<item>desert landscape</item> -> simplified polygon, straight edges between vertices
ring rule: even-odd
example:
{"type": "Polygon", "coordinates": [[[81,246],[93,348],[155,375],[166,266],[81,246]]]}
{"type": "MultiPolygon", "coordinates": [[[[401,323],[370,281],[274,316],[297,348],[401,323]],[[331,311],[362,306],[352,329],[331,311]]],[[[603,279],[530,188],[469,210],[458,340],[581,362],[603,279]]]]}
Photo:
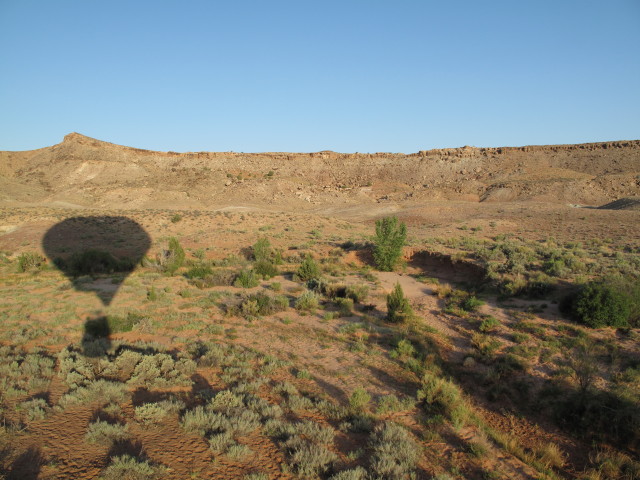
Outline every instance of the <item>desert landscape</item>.
{"type": "Polygon", "coordinates": [[[563,145],[425,150],[414,153],[341,154],[330,150],[312,153],[161,152],[116,145],[71,132],[60,144],[33,151],[0,151],[0,478],[13,479],[383,479],[638,479],[640,471],[640,140],[563,145]]]}

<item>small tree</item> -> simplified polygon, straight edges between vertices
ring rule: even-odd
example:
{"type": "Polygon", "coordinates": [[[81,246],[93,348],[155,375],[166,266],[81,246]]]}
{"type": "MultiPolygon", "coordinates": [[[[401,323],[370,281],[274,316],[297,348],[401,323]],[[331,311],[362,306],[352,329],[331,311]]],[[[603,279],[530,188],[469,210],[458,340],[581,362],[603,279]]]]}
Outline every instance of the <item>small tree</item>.
{"type": "Polygon", "coordinates": [[[312,255],[307,255],[305,259],[300,266],[296,272],[298,277],[303,281],[308,281],[314,279],[318,279],[320,276],[320,269],[318,265],[311,256],[312,255]]]}
{"type": "Polygon", "coordinates": [[[185,253],[177,238],[171,237],[169,240],[167,249],[163,251],[160,257],[160,264],[168,275],[172,275],[183,265],[185,258],[185,253]]]}
{"type": "Polygon", "coordinates": [[[391,322],[398,323],[404,321],[413,314],[413,312],[408,300],[404,295],[401,285],[397,282],[393,291],[387,295],[387,307],[388,311],[387,316],[387,320],[391,322]]]}
{"type": "Polygon", "coordinates": [[[568,357],[568,365],[572,375],[578,383],[581,393],[583,397],[595,381],[598,371],[597,362],[597,355],[601,352],[597,345],[593,340],[587,338],[579,340],[576,346],[568,357]]]}
{"type": "Polygon", "coordinates": [[[253,256],[256,261],[270,261],[272,254],[272,250],[270,242],[267,238],[263,237],[258,240],[252,247],[252,252],[253,256]]]}
{"type": "Polygon", "coordinates": [[[374,241],[375,245],[373,255],[377,268],[382,271],[392,271],[396,265],[402,254],[402,247],[404,246],[406,238],[406,225],[403,223],[398,224],[398,217],[387,217],[376,221],[376,233],[374,241]]]}

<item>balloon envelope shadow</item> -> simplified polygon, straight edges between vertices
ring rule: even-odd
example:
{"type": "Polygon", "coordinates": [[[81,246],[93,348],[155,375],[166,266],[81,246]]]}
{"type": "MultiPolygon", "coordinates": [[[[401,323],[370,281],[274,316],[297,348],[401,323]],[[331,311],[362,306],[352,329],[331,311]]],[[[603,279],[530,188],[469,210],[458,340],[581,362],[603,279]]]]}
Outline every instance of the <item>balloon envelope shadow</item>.
{"type": "Polygon", "coordinates": [[[147,252],[151,244],[150,237],[141,225],[131,219],[120,216],[87,216],[69,218],[51,227],[44,236],[42,242],[43,250],[55,266],[65,274],[77,291],[94,291],[106,307],[110,304],[125,278],[131,273],[147,252]]]}

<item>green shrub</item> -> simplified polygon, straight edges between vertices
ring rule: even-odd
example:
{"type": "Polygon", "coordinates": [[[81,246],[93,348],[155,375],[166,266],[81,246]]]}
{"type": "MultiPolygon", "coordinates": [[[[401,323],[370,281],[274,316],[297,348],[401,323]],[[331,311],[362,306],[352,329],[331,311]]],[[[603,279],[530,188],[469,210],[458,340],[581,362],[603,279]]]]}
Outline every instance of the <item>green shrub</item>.
{"type": "Polygon", "coordinates": [[[318,265],[313,258],[309,255],[307,255],[304,260],[301,264],[296,273],[300,280],[307,282],[313,279],[316,279],[320,277],[320,269],[318,265]]]}
{"type": "Polygon", "coordinates": [[[417,463],[420,457],[420,448],[407,431],[395,423],[387,422],[375,428],[371,441],[372,454],[371,461],[371,469],[377,478],[401,479],[406,478],[411,478],[417,463]]]}
{"type": "Polygon", "coordinates": [[[25,272],[32,269],[39,269],[43,267],[46,263],[46,259],[36,253],[27,252],[19,255],[18,260],[17,258],[18,265],[17,267],[19,272],[25,272]]]}
{"type": "Polygon", "coordinates": [[[139,406],[135,407],[134,411],[136,420],[145,424],[155,424],[160,422],[169,415],[176,414],[185,407],[184,403],[178,400],[172,399],[153,403],[146,403],[139,406]]]}
{"type": "Polygon", "coordinates": [[[461,302],[460,307],[464,310],[468,312],[474,312],[478,310],[480,306],[484,305],[484,302],[476,297],[475,295],[469,295],[461,302]]]}
{"type": "Polygon", "coordinates": [[[430,372],[425,372],[421,382],[421,387],[417,393],[417,400],[425,403],[423,404],[428,413],[443,414],[455,424],[453,425],[463,426],[467,421],[471,413],[467,404],[463,397],[459,387],[449,380],[438,376],[430,372]]]}
{"type": "Polygon", "coordinates": [[[294,437],[286,442],[285,446],[289,454],[289,459],[288,464],[293,471],[302,478],[316,478],[321,474],[327,472],[338,459],[337,455],[323,446],[304,440],[299,437],[294,437]]]}
{"type": "Polygon", "coordinates": [[[256,274],[253,270],[242,270],[235,280],[233,285],[236,287],[247,288],[251,288],[259,286],[259,280],[256,274]]]}
{"type": "Polygon", "coordinates": [[[368,480],[369,478],[366,470],[362,467],[359,466],[352,469],[343,470],[335,474],[328,479],[330,480],[368,480]]]}
{"type": "Polygon", "coordinates": [[[500,322],[494,317],[492,316],[491,316],[484,318],[480,325],[479,330],[484,333],[493,331],[498,327],[500,326],[500,322]]]}
{"type": "Polygon", "coordinates": [[[231,270],[214,270],[211,274],[207,274],[200,278],[194,278],[190,279],[190,283],[199,288],[205,288],[215,286],[232,286],[237,277],[236,271],[231,270]]]}
{"type": "Polygon", "coordinates": [[[128,429],[128,425],[112,424],[99,420],[94,423],[89,424],[85,438],[88,443],[96,443],[109,445],[115,442],[127,440],[130,436],[128,429]]]}
{"type": "Polygon", "coordinates": [[[382,396],[377,400],[376,414],[383,414],[413,409],[415,405],[415,401],[412,398],[408,397],[400,399],[396,395],[391,394],[382,396]]]}
{"type": "Polygon", "coordinates": [[[150,301],[155,301],[157,300],[159,296],[155,288],[155,286],[152,286],[148,289],[147,294],[147,299],[150,301]]]}
{"type": "Polygon", "coordinates": [[[208,276],[213,274],[213,270],[211,267],[204,265],[196,265],[192,267],[186,272],[185,272],[184,276],[189,279],[202,279],[208,276]]]}
{"type": "Polygon", "coordinates": [[[358,386],[353,392],[349,399],[349,404],[351,408],[355,411],[360,411],[364,410],[371,400],[371,397],[364,388],[358,386]]]}
{"type": "Polygon", "coordinates": [[[336,303],[339,309],[340,316],[345,317],[353,315],[353,307],[354,301],[350,298],[337,298],[336,303]]]}
{"type": "Polygon", "coordinates": [[[259,315],[265,316],[285,310],[289,307],[289,301],[287,297],[283,295],[272,297],[263,293],[258,293],[249,296],[244,300],[240,306],[240,310],[245,317],[255,317],[259,315]]]}
{"type": "Polygon", "coordinates": [[[317,294],[311,290],[307,290],[300,295],[297,299],[295,303],[295,309],[303,311],[309,311],[313,312],[319,305],[319,298],[317,294]]]}
{"type": "Polygon", "coordinates": [[[408,299],[404,297],[404,293],[400,284],[396,283],[393,291],[387,295],[387,320],[396,323],[403,322],[413,315],[413,311],[409,303],[408,299]]]}
{"type": "Polygon", "coordinates": [[[345,293],[346,297],[352,299],[356,303],[362,303],[367,299],[369,289],[367,285],[351,285],[346,287],[346,291],[345,293]]]}
{"type": "Polygon", "coordinates": [[[185,260],[185,253],[177,238],[171,237],[169,240],[167,249],[164,249],[160,255],[159,262],[164,272],[172,276],[183,264],[185,260]]]}
{"type": "Polygon", "coordinates": [[[267,238],[263,237],[258,240],[252,247],[252,253],[253,259],[259,262],[270,262],[272,255],[272,250],[270,242],[267,238]]]}
{"type": "Polygon", "coordinates": [[[265,279],[269,279],[279,274],[279,270],[274,264],[267,260],[258,260],[254,266],[254,270],[256,274],[261,276],[265,279]]]}
{"type": "Polygon", "coordinates": [[[632,309],[632,304],[629,295],[612,283],[605,281],[593,281],[582,286],[578,292],[567,297],[563,302],[562,309],[577,321],[593,328],[600,328],[605,326],[622,327],[630,326],[628,322],[632,309]]]}
{"type": "Polygon", "coordinates": [[[398,225],[398,221],[397,217],[387,217],[376,221],[376,234],[374,240],[374,250],[373,252],[374,260],[378,269],[384,271],[392,271],[398,262],[402,254],[402,249],[406,240],[406,226],[403,222],[398,225]]]}
{"type": "Polygon", "coordinates": [[[110,332],[113,333],[127,332],[132,331],[133,327],[146,317],[138,313],[134,312],[128,312],[125,316],[111,315],[107,315],[106,319],[110,332]]]}
{"type": "Polygon", "coordinates": [[[166,468],[159,466],[154,466],[145,461],[143,461],[128,455],[113,457],[110,464],[100,475],[99,480],[159,480],[163,478],[166,473],[166,468]]]}

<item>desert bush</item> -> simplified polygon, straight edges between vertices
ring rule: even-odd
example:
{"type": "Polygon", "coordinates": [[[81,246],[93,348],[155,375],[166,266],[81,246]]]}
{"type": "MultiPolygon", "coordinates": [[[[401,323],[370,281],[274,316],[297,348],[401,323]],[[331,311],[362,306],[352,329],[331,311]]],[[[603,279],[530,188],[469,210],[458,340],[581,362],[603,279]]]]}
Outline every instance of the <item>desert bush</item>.
{"type": "Polygon", "coordinates": [[[270,479],[269,475],[263,472],[256,472],[245,475],[242,480],[268,480],[270,479]]]}
{"type": "Polygon", "coordinates": [[[393,291],[387,295],[387,320],[394,323],[403,322],[414,314],[407,298],[404,297],[404,293],[400,284],[396,283],[393,291]]]}
{"type": "Polygon", "coordinates": [[[168,247],[162,250],[158,262],[166,274],[172,275],[184,264],[185,258],[185,253],[178,239],[174,237],[171,237],[168,242],[168,247]]]}
{"type": "Polygon", "coordinates": [[[601,328],[605,326],[622,327],[629,326],[629,321],[632,311],[632,302],[630,296],[612,282],[605,281],[593,281],[584,285],[576,292],[566,296],[561,305],[562,311],[581,323],[593,328],[601,328]]]}
{"type": "Polygon", "coordinates": [[[127,332],[132,331],[133,327],[136,325],[146,317],[136,312],[128,312],[125,316],[113,315],[88,320],[85,324],[85,332],[95,338],[99,338],[106,337],[113,333],[127,332]]]}
{"type": "Polygon", "coordinates": [[[161,480],[166,473],[166,468],[161,466],[154,466],[147,462],[128,455],[113,457],[110,464],[100,475],[99,480],[161,480]]]}
{"type": "Polygon", "coordinates": [[[210,266],[206,265],[196,265],[188,269],[183,275],[188,279],[203,279],[208,276],[213,274],[213,270],[210,266]]]}
{"type": "Polygon", "coordinates": [[[135,407],[134,413],[136,420],[145,424],[155,424],[160,422],[168,416],[172,414],[176,414],[186,406],[181,400],[174,399],[157,402],[148,403],[135,407]]]}
{"type": "Polygon", "coordinates": [[[369,478],[366,470],[362,467],[359,466],[352,469],[344,470],[337,473],[331,476],[328,480],[368,480],[369,478]]]}
{"type": "Polygon", "coordinates": [[[234,443],[227,448],[226,454],[230,459],[235,460],[240,460],[251,454],[252,450],[246,445],[237,443],[234,443]]]}
{"type": "Polygon", "coordinates": [[[226,452],[229,447],[234,444],[233,437],[230,432],[223,432],[214,434],[209,437],[209,446],[210,450],[214,453],[220,454],[226,452]]]}
{"type": "Polygon", "coordinates": [[[332,452],[323,446],[304,440],[299,437],[294,437],[285,442],[285,447],[289,455],[288,464],[292,471],[303,478],[314,478],[328,471],[331,467],[338,459],[337,455],[332,452]]]}
{"type": "Polygon", "coordinates": [[[189,433],[196,433],[202,436],[206,436],[208,433],[215,432],[223,432],[227,431],[229,426],[227,417],[220,413],[207,409],[202,406],[198,406],[193,409],[188,411],[183,414],[180,424],[185,431],[189,433]]]}
{"type": "Polygon", "coordinates": [[[242,396],[234,393],[229,390],[222,390],[215,395],[209,402],[208,407],[214,411],[225,411],[230,408],[237,408],[243,406],[243,400],[242,396]]]}
{"type": "Polygon", "coordinates": [[[319,299],[318,295],[314,292],[310,290],[305,290],[297,299],[295,303],[295,309],[302,311],[308,311],[313,312],[319,305],[319,299]]]}
{"type": "Polygon", "coordinates": [[[443,414],[455,424],[464,425],[468,419],[471,413],[467,404],[463,397],[459,388],[449,380],[440,377],[430,372],[425,372],[421,382],[421,387],[417,393],[417,397],[418,401],[423,402],[425,408],[428,412],[438,414],[443,414]]]}
{"type": "Polygon", "coordinates": [[[374,250],[373,252],[374,260],[378,269],[384,271],[392,271],[398,262],[402,254],[402,249],[406,240],[406,225],[403,223],[398,224],[398,217],[387,217],[376,221],[376,234],[374,240],[374,250]]]}
{"type": "Polygon", "coordinates": [[[538,459],[546,468],[556,468],[558,469],[563,467],[565,463],[565,455],[558,445],[551,442],[543,444],[535,449],[535,452],[538,459]]]}
{"type": "Polygon", "coordinates": [[[321,445],[330,445],[333,443],[335,435],[333,428],[320,425],[316,422],[305,420],[294,425],[295,431],[298,435],[302,435],[308,440],[321,445]]]}
{"type": "Polygon", "coordinates": [[[375,428],[370,443],[372,449],[371,466],[372,472],[379,478],[407,479],[411,477],[420,455],[420,448],[405,429],[394,423],[387,422],[375,428]]]}
{"type": "Polygon", "coordinates": [[[216,286],[232,286],[238,274],[233,270],[217,269],[210,274],[208,274],[201,278],[193,278],[189,280],[191,284],[201,289],[216,286]]]}
{"type": "Polygon", "coordinates": [[[254,270],[242,270],[238,275],[234,282],[234,286],[240,288],[251,288],[255,287],[259,285],[259,280],[254,270]]]}
{"type": "Polygon", "coordinates": [[[489,440],[484,433],[480,432],[476,437],[469,441],[468,446],[470,453],[479,458],[486,456],[490,450],[491,444],[489,440]]]}
{"type": "Polygon", "coordinates": [[[266,237],[261,237],[263,238],[258,239],[252,247],[252,256],[255,261],[270,261],[272,254],[272,250],[270,242],[266,237]]]}
{"type": "Polygon", "coordinates": [[[609,448],[605,448],[596,452],[593,456],[592,462],[596,465],[592,476],[586,477],[590,480],[635,480],[640,479],[640,463],[637,459],[634,459],[622,453],[609,448]]]}
{"type": "Polygon", "coordinates": [[[112,424],[98,420],[96,422],[89,424],[85,438],[88,443],[97,443],[105,445],[109,445],[115,442],[120,442],[128,439],[130,436],[128,429],[128,425],[112,424]]]}
{"type": "Polygon", "coordinates": [[[479,327],[479,330],[484,333],[493,331],[497,329],[501,324],[500,323],[496,318],[492,316],[487,316],[489,317],[484,318],[481,323],[479,327]]]}
{"type": "Polygon", "coordinates": [[[486,360],[490,360],[494,358],[496,351],[503,345],[500,341],[487,335],[478,333],[474,333],[472,336],[471,343],[473,347],[477,349],[482,359],[486,360]]]}
{"type": "Polygon", "coordinates": [[[261,276],[265,279],[269,279],[278,275],[279,271],[275,265],[269,261],[265,260],[259,260],[254,265],[254,270],[256,274],[261,276]]]}
{"type": "Polygon", "coordinates": [[[248,296],[243,302],[240,307],[242,313],[245,317],[250,316],[254,317],[260,315],[267,316],[287,309],[289,305],[289,301],[287,297],[283,295],[272,297],[263,293],[259,293],[248,296]]]}
{"type": "Polygon", "coordinates": [[[111,403],[119,404],[123,402],[126,396],[125,389],[125,385],[119,382],[112,382],[102,379],[91,382],[85,387],[77,387],[61,397],[56,407],[63,409],[73,405],[77,405],[86,403],[99,402],[103,405],[111,403]]]}
{"type": "Polygon", "coordinates": [[[263,427],[263,431],[266,435],[282,441],[286,440],[292,436],[296,434],[296,429],[295,424],[289,423],[279,418],[277,419],[270,419],[266,421],[263,427]]]}
{"type": "Polygon", "coordinates": [[[336,303],[339,309],[340,316],[345,317],[353,315],[353,307],[354,303],[351,298],[337,298],[336,303]]]}
{"type": "Polygon", "coordinates": [[[246,407],[258,414],[261,417],[262,421],[278,418],[283,415],[283,411],[281,407],[277,404],[272,404],[259,397],[251,395],[247,395],[245,399],[246,407]]]}
{"type": "Polygon", "coordinates": [[[345,293],[346,297],[352,299],[356,303],[363,303],[366,299],[368,295],[369,291],[369,287],[366,285],[350,285],[346,287],[346,291],[345,293]]]}
{"type": "Polygon", "coordinates": [[[58,353],[59,368],[58,375],[64,378],[65,382],[72,390],[82,386],[86,386],[95,379],[94,365],[86,360],[80,353],[72,350],[69,346],[58,353]]]}
{"type": "Polygon", "coordinates": [[[313,279],[318,279],[320,276],[320,268],[311,255],[307,255],[304,260],[301,264],[296,273],[297,277],[303,282],[307,282],[313,279]]]}
{"type": "Polygon", "coordinates": [[[406,397],[401,400],[396,396],[392,394],[388,395],[385,395],[378,398],[377,403],[376,414],[383,414],[409,410],[415,407],[415,402],[411,397],[406,397]]]}
{"type": "Polygon", "coordinates": [[[174,386],[189,386],[193,383],[189,377],[194,373],[196,367],[195,362],[190,359],[182,358],[175,360],[169,355],[164,353],[160,353],[152,355],[144,355],[140,361],[135,367],[132,375],[127,384],[145,386],[148,388],[164,388],[174,386]]]}
{"type": "Polygon", "coordinates": [[[554,403],[555,417],[558,423],[565,428],[583,437],[609,442],[620,447],[636,444],[640,441],[640,410],[637,398],[630,399],[611,391],[604,391],[592,389],[584,392],[578,391],[564,397],[554,403]]]}
{"type": "Polygon", "coordinates": [[[357,387],[353,392],[349,399],[349,404],[351,408],[355,411],[360,411],[364,410],[371,400],[371,396],[367,393],[365,389],[361,387],[357,387]]]}
{"type": "Polygon", "coordinates": [[[553,258],[548,260],[544,263],[542,267],[543,271],[549,275],[556,277],[566,277],[569,272],[569,268],[565,263],[562,258],[553,258]]]}
{"type": "Polygon", "coordinates": [[[228,411],[228,431],[232,432],[235,435],[246,435],[257,429],[260,425],[260,415],[248,409],[239,409],[232,411],[228,411]]]}
{"type": "Polygon", "coordinates": [[[460,302],[460,307],[464,310],[468,312],[474,312],[478,310],[480,306],[484,305],[484,302],[476,297],[475,295],[469,295],[460,302]]]}
{"type": "Polygon", "coordinates": [[[536,272],[529,277],[524,287],[518,292],[530,298],[536,299],[545,298],[556,289],[556,281],[548,276],[541,272],[536,272]]]}
{"type": "Polygon", "coordinates": [[[19,407],[21,411],[23,411],[26,418],[31,421],[44,419],[49,409],[46,401],[42,398],[34,398],[20,403],[19,407]]]}
{"type": "Polygon", "coordinates": [[[314,405],[311,399],[304,396],[298,395],[292,395],[287,398],[286,405],[291,411],[298,412],[304,410],[309,410],[313,409],[314,405]]]}
{"type": "Polygon", "coordinates": [[[36,253],[30,252],[26,252],[19,255],[17,259],[17,268],[19,272],[26,272],[33,269],[41,269],[46,263],[46,259],[40,255],[36,253]]]}

